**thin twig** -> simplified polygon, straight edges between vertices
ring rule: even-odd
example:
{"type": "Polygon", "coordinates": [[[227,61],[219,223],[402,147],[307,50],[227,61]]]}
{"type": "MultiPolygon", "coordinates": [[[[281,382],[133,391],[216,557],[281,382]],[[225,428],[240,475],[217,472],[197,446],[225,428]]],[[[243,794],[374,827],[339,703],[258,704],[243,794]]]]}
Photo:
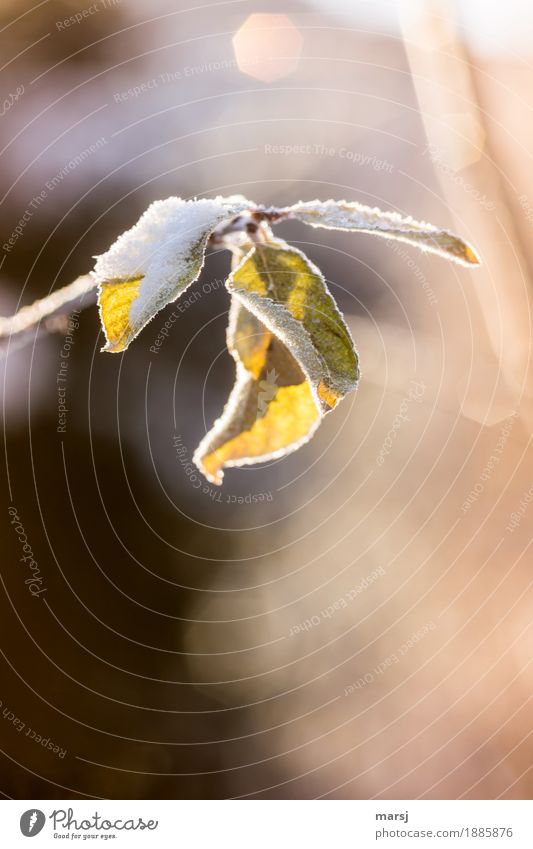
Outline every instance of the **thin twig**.
{"type": "Polygon", "coordinates": [[[10,317],[0,317],[0,357],[2,358],[26,345],[37,336],[41,336],[45,332],[62,332],[64,328],[64,319],[74,310],[83,309],[94,304],[96,300],[96,280],[90,275],[82,275],[68,285],[37,301],[30,305],[23,307],[14,315],[10,317]]]}

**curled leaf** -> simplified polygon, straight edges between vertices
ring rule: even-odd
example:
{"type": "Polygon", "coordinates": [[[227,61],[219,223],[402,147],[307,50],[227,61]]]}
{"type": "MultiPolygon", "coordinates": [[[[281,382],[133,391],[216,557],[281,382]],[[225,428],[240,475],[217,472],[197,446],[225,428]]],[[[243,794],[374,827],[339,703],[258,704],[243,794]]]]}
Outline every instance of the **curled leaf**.
{"type": "Polygon", "coordinates": [[[222,415],[200,444],[192,459],[211,483],[222,484],[223,467],[238,466],[275,459],[295,450],[310,438],[320,421],[320,411],[304,373],[289,350],[253,315],[233,297],[228,332],[228,347],[236,361],[236,381],[222,415]]]}
{"type": "Polygon", "coordinates": [[[185,201],[175,197],[153,203],[135,225],[118,238],[106,253],[98,257],[92,277],[98,287],[98,302],[108,351],[123,351],[157,311],[175,299],[200,275],[207,243],[229,249],[234,255],[234,268],[226,284],[232,298],[227,344],[236,362],[236,382],[222,414],[195,452],[194,461],[210,481],[221,484],[225,466],[239,466],[281,457],[306,443],[326,414],[358,384],[358,357],[349,331],[321,273],[303,253],[274,238],[268,226],[292,217],[315,227],[370,233],[411,244],[466,266],[481,264],[472,246],[455,234],[409,217],[352,202],[328,200],[297,203],[285,208],[259,206],[240,196],[210,200],[185,201]]]}
{"type": "Polygon", "coordinates": [[[386,212],[354,202],[328,200],[324,202],[317,200],[309,202],[299,202],[280,211],[285,217],[294,218],[315,227],[348,231],[359,231],[405,242],[458,263],[464,266],[479,265],[481,261],[472,246],[454,233],[394,212],[386,212]]]}
{"type": "Polygon", "coordinates": [[[222,415],[201,443],[194,458],[201,471],[214,483],[221,483],[223,466],[238,466],[279,457],[297,449],[308,440],[326,413],[330,411],[345,394],[356,387],[358,378],[358,359],[350,334],[319,270],[299,251],[278,240],[257,244],[235,268],[226,284],[233,297],[228,336],[228,346],[237,363],[236,382],[222,415]]]}
{"type": "Polygon", "coordinates": [[[98,256],[93,274],[99,284],[98,299],[101,319],[106,338],[104,350],[114,352],[123,351],[159,310],[178,297],[199,275],[203,265],[206,245],[211,234],[218,225],[240,213],[251,205],[243,198],[217,198],[213,200],[185,200],[175,197],[152,203],[136,224],[120,236],[105,254],[98,256]]]}

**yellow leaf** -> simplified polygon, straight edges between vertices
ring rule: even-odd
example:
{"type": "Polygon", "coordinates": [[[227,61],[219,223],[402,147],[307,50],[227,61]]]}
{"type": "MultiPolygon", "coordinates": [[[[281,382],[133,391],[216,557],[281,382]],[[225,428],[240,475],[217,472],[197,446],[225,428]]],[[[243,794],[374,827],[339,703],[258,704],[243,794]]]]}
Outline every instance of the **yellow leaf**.
{"type": "Polygon", "coordinates": [[[129,321],[131,303],[138,297],[141,278],[131,281],[105,282],[100,286],[99,301],[101,319],[108,342],[106,350],[113,352],[118,352],[124,349],[133,331],[129,321]]]}
{"type": "Polygon", "coordinates": [[[236,382],[223,413],[195,452],[194,461],[205,476],[215,484],[221,484],[224,466],[240,466],[283,456],[306,442],[319,424],[321,411],[302,370],[290,352],[261,322],[235,299],[232,302],[228,344],[237,364],[236,382]]]}

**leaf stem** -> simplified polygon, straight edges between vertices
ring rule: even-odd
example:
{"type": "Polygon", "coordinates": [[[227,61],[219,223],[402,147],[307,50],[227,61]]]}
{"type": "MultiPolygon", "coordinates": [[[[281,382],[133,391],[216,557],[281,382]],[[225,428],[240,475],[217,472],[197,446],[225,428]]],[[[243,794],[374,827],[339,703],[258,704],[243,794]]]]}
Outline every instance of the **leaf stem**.
{"type": "Polygon", "coordinates": [[[88,274],[79,277],[70,284],[31,304],[23,307],[11,317],[0,317],[0,357],[6,357],[11,350],[15,350],[29,343],[35,335],[34,330],[39,334],[43,332],[56,332],[63,329],[63,321],[73,309],[83,309],[94,304],[96,299],[96,280],[88,274]]]}

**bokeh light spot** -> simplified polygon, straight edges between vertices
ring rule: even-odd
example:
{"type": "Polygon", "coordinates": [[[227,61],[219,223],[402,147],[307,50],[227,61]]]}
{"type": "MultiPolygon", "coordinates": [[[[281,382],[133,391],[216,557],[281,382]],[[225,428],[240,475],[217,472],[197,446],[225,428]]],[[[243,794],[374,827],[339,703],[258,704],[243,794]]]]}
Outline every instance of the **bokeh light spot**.
{"type": "Polygon", "coordinates": [[[299,31],[285,14],[251,14],[233,37],[234,54],[240,71],[263,82],[272,82],[294,72],[298,66],[303,40],[299,31]]]}

